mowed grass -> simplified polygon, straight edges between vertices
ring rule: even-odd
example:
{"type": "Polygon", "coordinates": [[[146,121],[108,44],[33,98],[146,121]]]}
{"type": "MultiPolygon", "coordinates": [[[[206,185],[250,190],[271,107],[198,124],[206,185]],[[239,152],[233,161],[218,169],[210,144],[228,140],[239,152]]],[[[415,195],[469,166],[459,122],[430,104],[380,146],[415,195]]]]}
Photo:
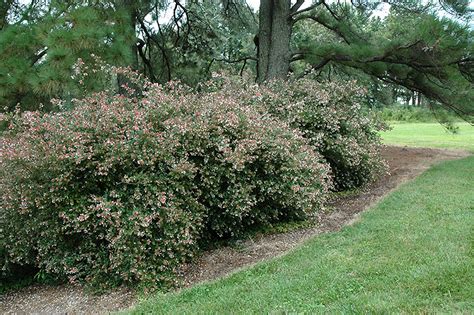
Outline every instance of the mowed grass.
{"type": "Polygon", "coordinates": [[[402,145],[418,147],[448,148],[455,149],[462,149],[474,152],[474,126],[472,126],[467,123],[458,123],[455,125],[459,127],[458,133],[454,134],[447,131],[443,126],[438,123],[390,123],[392,130],[382,133],[383,143],[390,145],[402,145]]]}
{"type": "Polygon", "coordinates": [[[144,301],[130,312],[137,314],[144,313],[172,314],[283,313],[363,313],[367,312],[384,313],[398,312],[421,313],[470,313],[474,311],[474,156],[461,160],[446,162],[434,167],[387,197],[374,208],[365,212],[359,222],[340,231],[316,237],[285,256],[242,270],[220,280],[196,286],[177,293],[159,294],[144,301]]]}

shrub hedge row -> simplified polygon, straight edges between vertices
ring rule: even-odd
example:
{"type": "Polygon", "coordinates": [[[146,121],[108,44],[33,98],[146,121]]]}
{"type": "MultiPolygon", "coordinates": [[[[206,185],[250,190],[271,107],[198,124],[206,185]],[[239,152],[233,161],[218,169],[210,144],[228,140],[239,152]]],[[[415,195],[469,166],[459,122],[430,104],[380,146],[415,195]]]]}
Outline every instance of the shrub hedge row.
{"type": "Polygon", "coordinates": [[[102,285],[145,283],[162,286],[174,285],[178,268],[195,255],[201,241],[235,236],[250,227],[285,220],[304,219],[316,214],[323,206],[329,191],[356,187],[373,179],[384,168],[378,153],[377,122],[359,113],[358,95],[362,92],[352,83],[344,85],[330,84],[322,85],[309,80],[289,83],[275,82],[262,87],[224,79],[224,83],[206,85],[198,92],[189,90],[175,83],[164,85],[145,83],[139,97],[133,90],[126,96],[103,91],[76,101],[73,109],[53,113],[25,112],[3,116],[9,127],[3,132],[0,144],[0,186],[2,193],[0,201],[0,260],[3,278],[11,277],[16,266],[32,266],[56,278],[102,285]]]}

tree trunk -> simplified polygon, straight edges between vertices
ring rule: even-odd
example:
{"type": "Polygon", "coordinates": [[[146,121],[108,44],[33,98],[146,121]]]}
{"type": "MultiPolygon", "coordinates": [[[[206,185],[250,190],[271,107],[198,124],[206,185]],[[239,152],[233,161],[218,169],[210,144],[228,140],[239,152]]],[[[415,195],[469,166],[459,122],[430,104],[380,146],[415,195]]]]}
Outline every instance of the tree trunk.
{"type": "Polygon", "coordinates": [[[137,5],[136,1],[130,0],[122,0],[121,2],[122,8],[125,12],[128,20],[130,34],[126,34],[130,37],[130,56],[131,54],[130,64],[129,64],[132,69],[137,70],[138,68],[138,59],[137,40],[136,35],[137,13],[137,5]]]}
{"type": "Polygon", "coordinates": [[[392,95],[391,93],[392,100],[391,104],[394,104],[398,102],[398,93],[397,89],[393,86],[391,87],[392,95]]]}
{"type": "Polygon", "coordinates": [[[292,27],[290,18],[291,0],[261,0],[259,12],[259,29],[257,43],[258,54],[257,75],[257,81],[261,82],[274,79],[286,79],[289,69],[291,55],[290,52],[290,45],[291,31],[292,27]]]}
{"type": "Polygon", "coordinates": [[[8,12],[10,9],[13,3],[13,0],[3,0],[1,4],[0,2],[0,30],[7,26],[8,22],[8,12]]]}
{"type": "MultiPolygon", "coordinates": [[[[129,30],[130,41],[129,48],[130,58],[127,64],[133,70],[137,71],[139,67],[138,58],[138,52],[136,34],[137,14],[136,5],[135,1],[131,0],[122,0],[118,3],[120,3],[121,8],[126,13],[128,20],[129,26],[129,30]]],[[[125,94],[126,90],[121,86],[126,85],[136,90],[138,87],[134,86],[125,76],[119,75],[117,79],[118,87],[120,94],[125,94]]]]}

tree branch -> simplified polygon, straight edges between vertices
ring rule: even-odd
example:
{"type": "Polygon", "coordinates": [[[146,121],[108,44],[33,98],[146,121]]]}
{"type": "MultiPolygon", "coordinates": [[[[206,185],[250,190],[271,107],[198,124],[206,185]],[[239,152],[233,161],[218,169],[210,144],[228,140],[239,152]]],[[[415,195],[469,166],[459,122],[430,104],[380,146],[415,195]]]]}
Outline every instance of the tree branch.
{"type": "Polygon", "coordinates": [[[148,67],[150,79],[153,81],[151,82],[156,82],[156,76],[155,78],[153,67],[149,59],[148,59],[143,51],[143,47],[145,46],[145,42],[143,40],[139,39],[137,47],[137,50],[146,67],[148,67]]]}
{"type": "MultiPolygon", "coordinates": [[[[300,11],[295,10],[294,12],[293,9],[290,13],[290,18],[294,17],[303,13],[308,12],[316,8],[321,5],[323,1],[321,0],[316,3],[304,9],[298,10],[300,11]]],[[[292,9],[294,7],[293,5],[292,9]]],[[[299,8],[298,6],[297,10],[299,8]]]]}
{"type": "Polygon", "coordinates": [[[216,61],[230,63],[237,63],[249,60],[257,61],[257,58],[253,56],[245,56],[235,60],[223,58],[219,59],[215,58],[214,60],[216,61]]]}
{"type": "Polygon", "coordinates": [[[347,36],[341,30],[337,28],[337,26],[330,25],[329,23],[325,21],[319,16],[318,15],[304,14],[305,15],[301,15],[294,19],[292,23],[294,24],[304,19],[310,19],[314,21],[337,34],[346,44],[350,45],[350,42],[347,36]]]}
{"type": "MultiPolygon", "coordinates": [[[[317,64],[312,66],[313,70],[318,70],[322,68],[332,61],[338,62],[346,66],[360,70],[371,76],[376,77],[384,82],[396,84],[404,87],[412,91],[418,92],[433,100],[438,101],[461,117],[474,114],[461,108],[455,104],[445,96],[443,90],[451,91],[451,89],[447,86],[434,81],[430,73],[424,71],[416,66],[414,66],[408,62],[394,62],[392,63],[403,64],[414,69],[415,72],[408,76],[401,78],[395,74],[388,70],[383,73],[376,71],[369,67],[363,66],[373,61],[357,60],[348,55],[339,55],[335,54],[328,56],[322,57],[322,60],[317,64]],[[421,74],[427,81],[421,80],[419,78],[421,74]]],[[[384,60],[380,57],[374,57],[370,59],[380,59],[384,62],[391,63],[390,61],[384,60]]]]}
{"type": "Polygon", "coordinates": [[[290,11],[290,15],[297,12],[300,7],[304,4],[305,0],[297,0],[295,4],[291,7],[290,11]]]}
{"type": "Polygon", "coordinates": [[[47,54],[48,48],[46,48],[40,52],[32,58],[31,65],[32,66],[34,66],[41,58],[47,54]]]}
{"type": "MultiPolygon", "coordinates": [[[[167,81],[171,80],[171,68],[170,61],[167,54],[166,55],[166,50],[164,46],[151,34],[149,32],[144,22],[141,18],[137,18],[141,28],[147,37],[149,39],[155,43],[162,53],[162,57],[166,67],[168,71],[167,72],[167,81]]],[[[159,28],[159,29],[161,33],[161,29],[159,28]]],[[[151,62],[150,65],[151,67],[151,62]]]]}
{"type": "Polygon", "coordinates": [[[340,20],[340,17],[339,17],[335,14],[330,7],[326,2],[326,1],[323,0],[322,3],[323,5],[329,12],[334,18],[335,19],[338,21],[340,20]]]}

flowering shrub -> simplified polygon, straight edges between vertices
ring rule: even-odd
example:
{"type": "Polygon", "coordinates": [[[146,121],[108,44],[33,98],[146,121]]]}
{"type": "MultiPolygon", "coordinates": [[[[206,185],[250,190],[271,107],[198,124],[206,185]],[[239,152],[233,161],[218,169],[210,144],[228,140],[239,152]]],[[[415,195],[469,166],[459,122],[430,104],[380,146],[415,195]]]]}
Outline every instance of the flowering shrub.
{"type": "Polygon", "coordinates": [[[3,139],[1,162],[2,205],[1,220],[8,263],[35,265],[47,273],[71,280],[82,279],[92,282],[110,282],[158,280],[169,284],[174,269],[192,255],[196,236],[200,231],[202,207],[191,193],[197,188],[193,180],[194,171],[182,169],[186,164],[185,153],[178,150],[178,141],[160,134],[149,122],[145,111],[131,100],[120,96],[112,98],[99,94],[81,101],[76,110],[58,114],[26,113],[15,118],[10,134],[3,139]]]}
{"type": "MultiPolygon", "coordinates": [[[[383,123],[362,110],[361,104],[365,92],[353,82],[344,83],[338,82],[319,83],[314,80],[304,79],[290,82],[275,81],[263,86],[246,86],[248,94],[240,96],[254,106],[259,106],[272,115],[288,122],[290,126],[299,130],[310,143],[330,164],[334,178],[334,189],[339,190],[349,189],[361,186],[373,180],[386,170],[386,166],[380,155],[379,150],[381,146],[380,137],[377,132],[385,128],[383,123]]],[[[244,83],[227,80],[223,84],[227,93],[234,94],[241,90],[244,83]]]]}
{"type": "Polygon", "coordinates": [[[330,183],[329,168],[319,154],[315,153],[302,136],[296,131],[291,129],[284,123],[250,107],[242,106],[240,102],[217,93],[200,95],[203,106],[189,118],[189,114],[185,117],[186,121],[180,121],[173,126],[189,125],[193,132],[186,135],[186,146],[192,160],[199,168],[199,180],[201,192],[201,200],[209,211],[206,222],[207,226],[206,231],[219,236],[232,235],[249,225],[258,224],[291,218],[303,218],[321,208],[330,183]]]}
{"type": "Polygon", "coordinates": [[[1,232],[0,240],[2,271],[5,277],[14,265],[30,265],[58,278],[91,283],[112,285],[145,281],[161,285],[174,285],[176,268],[192,257],[201,239],[233,235],[252,225],[285,219],[307,217],[320,209],[331,184],[329,167],[302,135],[283,122],[250,106],[242,106],[238,97],[217,92],[191,93],[173,82],[165,87],[146,83],[139,98],[131,91],[129,96],[103,92],[75,101],[73,109],[56,113],[29,112],[12,114],[8,119],[9,126],[0,139],[0,216],[1,232]]]}

